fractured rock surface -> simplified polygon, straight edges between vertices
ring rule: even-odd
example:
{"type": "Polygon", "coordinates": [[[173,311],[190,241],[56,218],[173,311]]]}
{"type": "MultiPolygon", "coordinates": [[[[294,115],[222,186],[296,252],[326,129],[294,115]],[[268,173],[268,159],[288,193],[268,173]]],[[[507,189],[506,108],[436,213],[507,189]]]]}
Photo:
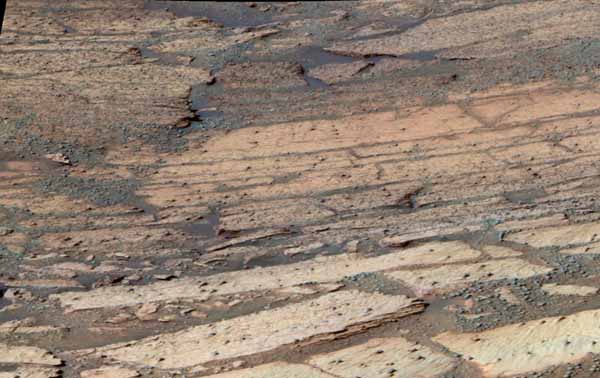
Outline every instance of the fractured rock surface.
{"type": "Polygon", "coordinates": [[[72,310],[82,310],[106,307],[128,306],[143,303],[181,299],[206,300],[214,296],[261,290],[270,290],[312,283],[320,283],[337,282],[346,277],[361,273],[381,271],[414,265],[442,263],[449,263],[476,258],[481,254],[462,242],[447,242],[445,243],[432,243],[372,258],[359,258],[349,255],[331,256],[288,265],[254,269],[245,271],[219,274],[202,279],[185,279],[160,282],[151,285],[128,288],[118,287],[101,288],[85,295],[78,292],[68,292],[55,295],[50,297],[60,301],[63,306],[67,306],[72,310]]]}
{"type": "Polygon", "coordinates": [[[239,3],[121,0],[25,0],[9,2],[0,42],[0,348],[0,377],[226,377],[444,377],[469,378],[520,375],[554,378],[595,376],[600,370],[596,339],[599,237],[599,79],[598,1],[412,0],[333,2],[273,2],[239,3]]]}
{"type": "Polygon", "coordinates": [[[55,357],[47,351],[37,347],[31,346],[12,346],[5,344],[0,344],[0,363],[11,363],[15,364],[22,363],[29,364],[48,365],[53,366],[62,364],[61,360],[55,357]]]}
{"type": "Polygon", "coordinates": [[[451,370],[455,365],[454,360],[442,354],[434,352],[427,347],[410,342],[402,338],[388,338],[384,339],[371,339],[366,343],[332,353],[321,355],[309,360],[309,364],[330,373],[334,376],[349,378],[361,376],[368,377],[385,377],[391,375],[408,378],[413,377],[425,378],[430,377],[437,377],[451,370]]]}
{"type": "Polygon", "coordinates": [[[504,259],[478,264],[457,265],[449,267],[393,272],[388,274],[391,278],[400,280],[406,283],[416,291],[445,289],[462,286],[470,282],[477,281],[499,280],[506,279],[522,279],[550,272],[550,268],[531,264],[519,259],[504,259]]]}
{"type": "Polygon", "coordinates": [[[308,301],[233,319],[196,327],[176,333],[159,336],[121,346],[107,347],[100,353],[116,360],[146,366],[154,366],[162,368],[178,368],[195,366],[216,360],[232,358],[268,351],[287,344],[298,343],[308,344],[354,334],[383,323],[423,311],[423,305],[403,296],[388,296],[347,291],[325,295],[313,301],[308,301]]]}
{"type": "Polygon", "coordinates": [[[482,368],[486,376],[493,377],[520,374],[544,369],[550,366],[581,360],[587,353],[597,353],[598,345],[596,340],[599,336],[596,327],[600,313],[594,309],[566,316],[540,319],[520,324],[511,325],[479,333],[468,334],[446,333],[437,336],[433,339],[454,352],[464,354],[467,358],[472,357],[474,362],[482,368]],[[510,343],[505,342],[510,339],[510,343]]]}
{"type": "Polygon", "coordinates": [[[273,363],[248,369],[237,370],[232,372],[211,376],[207,378],[304,378],[308,377],[315,378],[331,378],[331,375],[309,366],[299,364],[277,363],[273,363]]]}

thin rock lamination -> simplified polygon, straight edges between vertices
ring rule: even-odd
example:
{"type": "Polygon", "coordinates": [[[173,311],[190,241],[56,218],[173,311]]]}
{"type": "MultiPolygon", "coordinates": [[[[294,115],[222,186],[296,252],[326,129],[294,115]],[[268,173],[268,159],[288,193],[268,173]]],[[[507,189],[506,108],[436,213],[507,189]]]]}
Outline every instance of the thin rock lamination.
{"type": "Polygon", "coordinates": [[[240,357],[268,351],[288,344],[298,344],[307,345],[352,335],[393,320],[423,311],[424,304],[404,296],[391,296],[379,294],[369,294],[356,291],[343,291],[325,295],[316,299],[206,325],[202,325],[174,333],[147,338],[137,342],[109,346],[98,351],[97,353],[121,362],[170,369],[192,367],[219,360],[240,357]]]}

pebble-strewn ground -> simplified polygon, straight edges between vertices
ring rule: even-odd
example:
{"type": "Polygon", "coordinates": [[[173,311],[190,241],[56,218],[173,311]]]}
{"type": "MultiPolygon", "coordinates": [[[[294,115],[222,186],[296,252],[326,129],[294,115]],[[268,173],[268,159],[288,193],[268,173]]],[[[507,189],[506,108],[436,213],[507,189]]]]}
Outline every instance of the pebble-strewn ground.
{"type": "Polygon", "coordinates": [[[229,3],[122,0],[9,0],[0,46],[0,378],[72,378],[195,377],[228,378],[343,378],[600,377],[600,2],[593,0],[520,1],[516,0],[421,0],[330,2],[229,3]]]}

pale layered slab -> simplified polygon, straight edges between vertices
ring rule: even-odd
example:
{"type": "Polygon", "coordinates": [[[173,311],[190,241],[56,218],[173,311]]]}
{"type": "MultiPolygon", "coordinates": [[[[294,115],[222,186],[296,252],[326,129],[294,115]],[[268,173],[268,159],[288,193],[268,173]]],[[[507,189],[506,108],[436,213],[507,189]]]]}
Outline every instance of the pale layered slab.
{"type": "Polygon", "coordinates": [[[521,259],[509,258],[511,259],[493,260],[483,263],[447,266],[412,270],[406,270],[386,273],[390,278],[401,281],[409,286],[417,293],[421,293],[436,290],[447,290],[468,285],[469,283],[477,281],[487,281],[507,279],[523,279],[550,272],[551,268],[539,265],[535,265],[521,259]]]}
{"type": "Polygon", "coordinates": [[[420,312],[424,309],[424,305],[404,296],[392,296],[354,291],[344,291],[325,295],[314,300],[289,305],[275,309],[187,329],[179,332],[152,337],[136,342],[111,346],[101,349],[97,353],[122,362],[140,365],[171,369],[190,367],[218,360],[233,358],[264,352],[293,343],[309,344],[319,341],[334,339],[343,335],[350,335],[404,316],[420,312]]]}
{"type": "Polygon", "coordinates": [[[510,235],[507,240],[530,245],[538,248],[556,246],[566,246],[574,244],[580,244],[589,243],[597,240],[600,233],[600,223],[583,223],[557,227],[548,227],[521,232],[510,235]]]}
{"type": "Polygon", "coordinates": [[[597,293],[599,289],[595,287],[588,286],[572,285],[561,285],[554,283],[550,284],[546,284],[541,287],[543,291],[550,295],[566,295],[587,296],[592,295],[597,293]]]}
{"type": "Polygon", "coordinates": [[[322,355],[317,356],[309,360],[309,364],[331,374],[336,377],[351,378],[359,377],[382,378],[391,376],[398,378],[432,378],[437,377],[455,368],[455,361],[451,358],[436,352],[425,346],[411,342],[401,337],[391,338],[373,339],[363,344],[322,355]]]}
{"type": "Polygon", "coordinates": [[[99,288],[86,293],[78,292],[67,292],[50,296],[73,310],[81,310],[117,306],[130,306],[144,303],[182,299],[206,300],[212,296],[225,295],[243,292],[284,288],[310,283],[325,283],[338,281],[346,277],[365,272],[372,272],[422,264],[452,263],[477,258],[481,253],[461,242],[436,242],[372,258],[361,258],[354,255],[343,255],[323,257],[308,261],[287,265],[224,273],[202,278],[188,278],[142,286],[125,287],[121,286],[99,288]]]}
{"type": "Polygon", "coordinates": [[[0,363],[12,363],[16,364],[23,363],[55,366],[59,365],[63,362],[54,356],[49,352],[40,348],[32,346],[13,346],[5,344],[0,344],[0,363]]]}
{"type": "Polygon", "coordinates": [[[562,317],[554,317],[506,326],[479,333],[467,333],[463,334],[451,332],[443,333],[433,339],[454,352],[463,354],[465,358],[473,358],[472,362],[478,365],[484,372],[486,377],[494,377],[528,373],[542,370],[554,365],[559,365],[578,361],[590,353],[600,353],[600,310],[590,310],[562,317]]]}
{"type": "Polygon", "coordinates": [[[329,374],[322,372],[315,368],[301,364],[291,364],[280,362],[262,365],[253,368],[238,370],[221,374],[209,376],[205,378],[335,378],[329,374]]]}

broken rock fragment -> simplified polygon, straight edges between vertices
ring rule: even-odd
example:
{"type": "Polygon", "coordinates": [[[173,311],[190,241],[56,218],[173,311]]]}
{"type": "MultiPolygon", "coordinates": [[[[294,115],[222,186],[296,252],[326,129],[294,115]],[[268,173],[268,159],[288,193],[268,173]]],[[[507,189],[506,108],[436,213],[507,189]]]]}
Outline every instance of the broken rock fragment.
{"type": "Polygon", "coordinates": [[[152,314],[154,314],[158,311],[159,307],[159,305],[152,303],[148,303],[143,305],[135,312],[135,314],[138,319],[143,321],[152,320],[156,317],[152,314]]]}
{"type": "Polygon", "coordinates": [[[68,156],[62,153],[56,153],[52,154],[48,154],[44,156],[49,160],[65,165],[71,165],[71,161],[68,156]]]}
{"type": "Polygon", "coordinates": [[[519,232],[509,236],[507,240],[527,244],[537,248],[541,248],[555,246],[567,246],[593,242],[596,241],[600,232],[600,223],[583,223],[557,227],[547,227],[519,232]]]}

